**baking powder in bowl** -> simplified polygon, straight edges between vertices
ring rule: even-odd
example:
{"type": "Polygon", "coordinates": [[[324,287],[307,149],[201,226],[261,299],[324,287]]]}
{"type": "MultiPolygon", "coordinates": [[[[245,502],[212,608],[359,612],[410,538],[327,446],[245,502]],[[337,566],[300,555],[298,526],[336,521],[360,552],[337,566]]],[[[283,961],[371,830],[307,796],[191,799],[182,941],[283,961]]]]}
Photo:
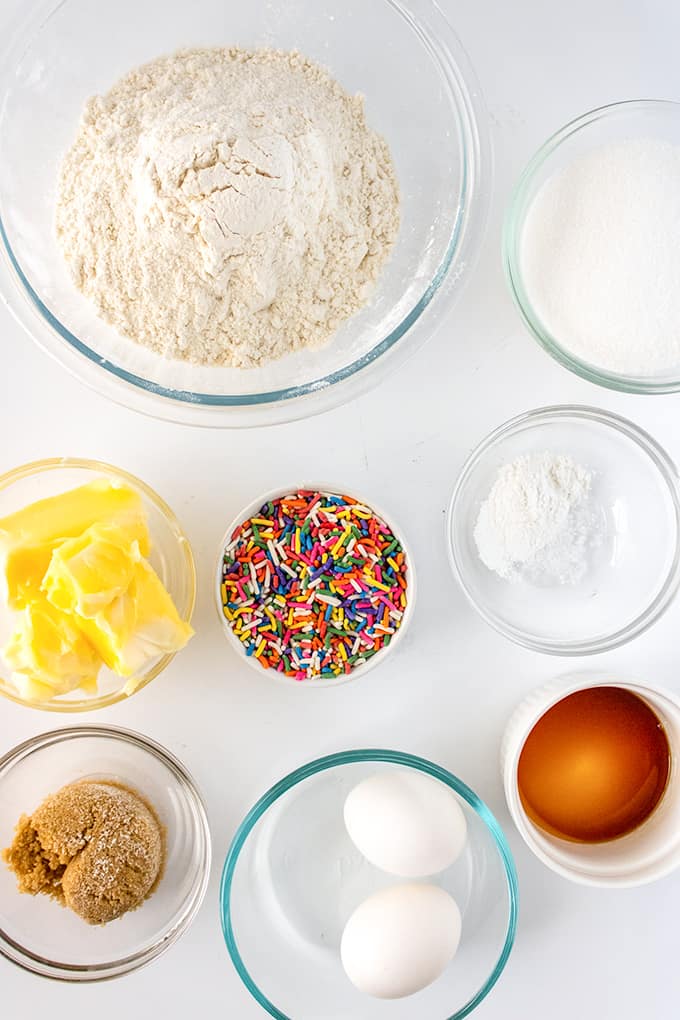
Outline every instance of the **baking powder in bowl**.
{"type": "Polygon", "coordinates": [[[601,521],[591,501],[592,473],[569,456],[547,452],[519,456],[499,469],[489,493],[480,508],[474,530],[474,538],[480,558],[487,567],[505,580],[516,581],[520,579],[542,584],[576,584],[587,573],[591,549],[602,543],[603,531],[601,521]]]}

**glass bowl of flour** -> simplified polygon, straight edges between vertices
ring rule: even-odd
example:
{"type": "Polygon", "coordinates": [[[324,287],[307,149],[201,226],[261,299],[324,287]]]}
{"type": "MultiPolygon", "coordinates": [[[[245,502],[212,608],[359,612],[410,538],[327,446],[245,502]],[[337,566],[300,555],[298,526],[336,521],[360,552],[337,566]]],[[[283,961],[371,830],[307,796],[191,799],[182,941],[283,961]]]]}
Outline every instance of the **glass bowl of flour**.
{"type": "Polygon", "coordinates": [[[680,582],[680,496],[677,469],[666,453],[649,435],[625,419],[592,407],[558,406],[528,412],[502,425],[483,441],[465,463],[456,484],[447,516],[447,536],[451,566],[466,596],[485,621],[514,642],[540,652],[559,655],[587,655],[618,647],[648,629],[669,606],[680,582]]]}
{"type": "Polygon", "coordinates": [[[525,323],[539,344],[563,366],[592,382],[620,391],[649,394],[680,391],[680,250],[677,243],[677,223],[680,216],[680,102],[646,100],[621,102],[590,111],[556,132],[533,157],[517,184],[505,219],[503,257],[510,291],[525,323]]]}
{"type": "Polygon", "coordinates": [[[45,0],[22,12],[1,65],[0,156],[0,291],[21,323],[43,349],[96,391],[135,410],[184,423],[223,427],[269,424],[309,416],[344,402],[374,385],[426,339],[453,302],[471,269],[483,232],[491,176],[486,116],[472,70],[454,32],[434,0],[379,0],[368,6],[360,0],[306,0],[296,3],[197,1],[191,4],[125,1],[104,7],[84,0],[45,0]]]}

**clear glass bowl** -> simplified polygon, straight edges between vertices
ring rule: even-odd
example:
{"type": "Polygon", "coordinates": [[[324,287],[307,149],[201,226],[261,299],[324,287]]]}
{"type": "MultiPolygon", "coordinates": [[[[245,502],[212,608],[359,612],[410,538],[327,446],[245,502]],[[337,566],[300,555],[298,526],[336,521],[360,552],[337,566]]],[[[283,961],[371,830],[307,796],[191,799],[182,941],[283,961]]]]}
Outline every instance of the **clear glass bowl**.
{"type": "Polygon", "coordinates": [[[72,982],[90,982],[116,977],[143,967],[168,949],[190,926],[203,900],[208,883],[211,858],[211,841],[204,805],[192,779],[179,761],[160,745],[132,731],[110,727],[76,727],[43,734],[22,743],[0,759],[0,848],[9,847],[20,815],[29,814],[48,796],[67,784],[84,778],[114,779],[139,791],[153,806],[166,830],[166,868],[155,892],[139,908],[104,926],[92,926],[47,896],[19,894],[14,874],[0,861],[0,954],[34,974],[72,982]]]}
{"type": "Polygon", "coordinates": [[[107,6],[84,0],[44,0],[22,10],[12,40],[0,62],[0,251],[0,291],[17,318],[40,346],[91,387],[128,407],[178,422],[225,427],[267,424],[308,416],[350,399],[374,384],[428,337],[469,274],[486,220],[491,171],[487,119],[476,81],[459,41],[435,0],[377,0],[369,5],[362,0],[300,0],[296,3],[273,5],[267,0],[195,0],[190,4],[164,0],[123,0],[107,6]],[[101,320],[72,283],[56,241],[53,227],[56,171],[74,137],[83,104],[90,95],[106,92],[125,72],[157,56],[190,46],[233,46],[296,49],[329,68],[348,91],[365,93],[369,122],[389,140],[403,194],[400,237],[366,308],[345,324],[323,350],[302,352],[255,370],[197,367],[162,358],[122,338],[101,320]]]}
{"type": "Polygon", "coordinates": [[[474,1010],[498,981],[514,942],[517,918],[517,883],[513,861],[501,828],[485,804],[458,778],[435,764],[408,754],[383,750],[357,750],[331,755],[309,763],[278,782],[251,809],[236,833],[225,862],[220,892],[222,924],[227,947],[240,978],[257,1002],[276,1020],[344,1020],[348,1018],[417,1020],[460,1020],[474,1010]],[[343,927],[353,910],[369,894],[399,881],[371,866],[351,842],[344,825],[343,806],[347,794],[362,778],[397,767],[425,773],[454,791],[465,814],[469,835],[464,853],[450,868],[432,880],[454,895],[462,914],[462,939],[455,958],[441,977],[426,989],[405,999],[388,1001],[369,998],[354,988],[342,969],[339,948],[343,927]]]}
{"type": "MultiPolygon", "coordinates": [[[[191,621],[196,595],[196,573],[191,547],[170,507],[144,482],[122,470],[97,461],[73,458],[57,458],[29,463],[0,476],[0,519],[38,500],[52,496],[103,477],[121,481],[139,493],[146,511],[152,546],[150,561],[173,599],[180,616],[187,623],[191,621]]],[[[0,694],[17,703],[44,710],[59,712],[78,712],[99,709],[126,699],[123,687],[126,681],[105,667],[100,670],[97,693],[92,694],[79,690],[38,703],[23,701],[10,679],[10,672],[0,654],[0,694]]],[[[147,685],[167,667],[175,656],[168,653],[151,664],[140,677],[135,693],[147,685]]],[[[4,647],[14,626],[15,615],[1,599],[0,604],[0,648],[4,647]]]]}
{"type": "Polygon", "coordinates": [[[299,682],[292,678],[271,669],[264,669],[252,655],[248,656],[245,652],[243,644],[235,634],[224,615],[221,590],[223,554],[232,534],[241,523],[256,515],[264,503],[290,494],[297,490],[294,485],[269,491],[254,501],[236,516],[226,531],[219,548],[215,580],[215,600],[218,616],[226,637],[236,654],[261,676],[265,675],[278,683],[291,687],[316,690],[336,687],[363,676],[373,668],[384,663],[388,657],[402,642],[413,616],[417,592],[416,575],[413,557],[400,529],[396,526],[392,517],[387,515],[370,500],[365,500],[356,493],[333,486],[305,482],[300,488],[321,492],[348,495],[371,508],[378,517],[387,524],[402,546],[408,568],[407,572],[406,605],[400,628],[393,636],[390,644],[363,664],[355,667],[351,673],[332,678],[312,678],[299,682]]]}
{"type": "Polygon", "coordinates": [[[503,241],[503,259],[506,277],[512,296],[525,324],[543,349],[567,369],[592,382],[615,390],[645,394],[663,394],[680,390],[680,368],[669,375],[637,377],[610,372],[575,355],[568,348],[567,337],[552,335],[532,305],[522,273],[521,244],[527,214],[539,190],[547,179],[577,158],[601,146],[631,138],[654,138],[680,145],[680,103],[671,101],[639,100],[616,103],[593,110],[572,121],[557,132],[538,150],[524,171],[514,190],[505,219],[503,241]]]}
{"type": "Polygon", "coordinates": [[[645,432],[622,417],[594,408],[567,405],[536,410],[516,417],[492,432],[473,452],[462,469],[451,498],[446,526],[451,567],[469,600],[485,621],[514,642],[537,651],[559,655],[587,655],[618,647],[648,629],[668,607],[676,593],[680,577],[680,502],[678,470],[663,449],[645,432]],[[473,533],[480,507],[487,497],[501,466],[523,454],[548,452],[571,455],[575,461],[591,471],[593,511],[600,520],[602,543],[591,553],[588,572],[577,584],[538,585],[524,579],[509,581],[496,575],[480,559],[473,533]]]}

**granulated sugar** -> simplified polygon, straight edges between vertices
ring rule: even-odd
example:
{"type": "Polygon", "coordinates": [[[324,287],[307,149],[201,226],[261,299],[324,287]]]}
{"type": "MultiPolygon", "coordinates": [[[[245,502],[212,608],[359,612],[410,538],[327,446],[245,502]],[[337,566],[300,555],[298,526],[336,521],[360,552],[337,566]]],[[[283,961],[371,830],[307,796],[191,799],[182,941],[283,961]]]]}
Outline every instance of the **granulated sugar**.
{"type": "Polygon", "coordinates": [[[581,359],[609,372],[644,377],[665,375],[680,369],[680,146],[651,138],[618,142],[603,146],[574,160],[542,185],[527,213],[521,241],[520,261],[525,288],[536,315],[558,344],[581,359]]]}

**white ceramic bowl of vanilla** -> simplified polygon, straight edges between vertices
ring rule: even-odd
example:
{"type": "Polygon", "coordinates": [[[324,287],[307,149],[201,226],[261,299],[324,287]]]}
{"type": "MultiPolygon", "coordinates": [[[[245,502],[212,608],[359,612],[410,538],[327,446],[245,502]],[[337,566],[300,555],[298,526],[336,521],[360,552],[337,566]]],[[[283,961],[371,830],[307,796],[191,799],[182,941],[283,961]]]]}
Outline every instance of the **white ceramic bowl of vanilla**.
{"type": "Polygon", "coordinates": [[[610,672],[594,671],[568,674],[554,679],[531,693],[518,705],[507,723],[501,746],[501,770],[507,803],[512,819],[527,846],[540,861],[562,877],[582,885],[605,887],[630,887],[646,884],[661,878],[680,867],[680,781],[678,775],[678,756],[680,752],[680,700],[675,692],[654,687],[644,680],[631,677],[620,678],[610,672]],[[519,763],[526,742],[537,723],[559,703],[576,693],[590,690],[598,687],[617,688],[635,695],[651,709],[665,732],[669,756],[669,769],[665,790],[653,812],[635,829],[617,838],[596,842],[570,841],[544,831],[529,815],[523,803],[518,782],[519,763]]]}

